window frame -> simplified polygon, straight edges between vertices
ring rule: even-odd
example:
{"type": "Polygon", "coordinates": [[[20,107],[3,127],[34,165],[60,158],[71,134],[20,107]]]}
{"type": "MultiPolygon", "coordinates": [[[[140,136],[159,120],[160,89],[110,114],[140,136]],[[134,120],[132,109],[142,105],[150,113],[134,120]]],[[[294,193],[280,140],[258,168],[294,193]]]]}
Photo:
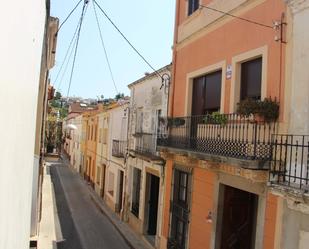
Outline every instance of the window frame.
{"type": "Polygon", "coordinates": [[[187,14],[188,18],[190,16],[199,9],[200,1],[201,0],[187,0],[188,4],[187,2],[187,14]],[[194,5],[197,4],[197,6],[194,5]]]}
{"type": "Polygon", "coordinates": [[[222,71],[221,88],[221,96],[220,109],[220,113],[224,113],[225,100],[225,96],[226,74],[226,61],[224,60],[217,63],[210,65],[207,66],[191,72],[187,74],[186,85],[186,92],[185,103],[184,112],[185,116],[191,116],[192,114],[192,103],[193,85],[194,79],[204,75],[212,73],[220,70],[222,71]]]}
{"type": "Polygon", "coordinates": [[[267,95],[267,85],[268,63],[268,47],[266,44],[265,46],[250,50],[232,57],[232,72],[230,96],[229,111],[231,113],[235,113],[237,109],[237,104],[240,100],[240,93],[241,73],[241,63],[255,59],[262,56],[262,70],[261,93],[261,99],[263,100],[267,95]]]}
{"type": "Polygon", "coordinates": [[[142,170],[138,168],[134,167],[132,169],[132,196],[130,212],[135,216],[138,218],[139,217],[140,209],[140,204],[141,204],[140,200],[141,194],[140,196],[141,188],[142,174],[142,170]],[[135,201],[138,205],[138,209],[136,213],[133,209],[133,206],[135,201]],[[135,173],[136,171],[136,175],[135,173]],[[137,179],[137,183],[136,181],[137,179]],[[135,199],[137,200],[134,200],[135,199]]]}

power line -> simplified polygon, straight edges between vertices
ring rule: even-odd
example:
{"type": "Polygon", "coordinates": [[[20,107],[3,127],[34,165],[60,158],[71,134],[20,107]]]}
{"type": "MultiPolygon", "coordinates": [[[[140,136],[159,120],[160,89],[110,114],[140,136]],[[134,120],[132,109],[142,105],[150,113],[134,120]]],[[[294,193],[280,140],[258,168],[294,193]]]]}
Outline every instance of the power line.
{"type": "Polygon", "coordinates": [[[100,38],[104,52],[105,56],[108,66],[112,81],[114,85],[116,92],[116,93],[120,93],[119,92],[118,90],[115,82],[113,73],[111,67],[107,52],[104,41],[102,33],[100,26],[99,21],[97,14],[96,7],[95,9],[95,4],[92,2],[93,7],[94,11],[97,24],[97,25],[99,32],[100,38]]]}
{"type": "MultiPolygon", "coordinates": [[[[69,44],[69,46],[66,52],[64,59],[58,72],[55,79],[54,84],[56,85],[58,78],[59,77],[65,63],[70,51],[77,34],[79,28],[80,22],[80,20],[79,20],[74,33],[72,38],[69,44]]],[[[69,58],[70,60],[70,55],[69,58]]]]}
{"type": "Polygon", "coordinates": [[[63,79],[67,71],[72,56],[74,51],[74,47],[76,46],[77,38],[76,36],[76,38],[73,45],[68,59],[63,72],[61,76],[58,88],[60,90],[61,85],[63,81],[63,79]]]}
{"type": "Polygon", "coordinates": [[[156,74],[162,79],[162,77],[160,73],[156,70],[154,68],[145,58],[134,46],[126,37],[120,30],[117,26],[111,19],[107,14],[97,2],[98,1],[94,0],[93,1],[97,6],[103,14],[114,27],[118,32],[130,46],[140,57],[155,73],[156,74]]]}
{"type": "Polygon", "coordinates": [[[85,1],[83,7],[81,16],[79,29],[78,31],[76,45],[74,55],[72,67],[71,72],[69,83],[68,89],[67,92],[67,97],[69,97],[69,94],[72,81],[75,65],[76,58],[79,42],[81,29],[84,17],[87,10],[88,2],[89,1],[85,1]]]}
{"type": "Polygon", "coordinates": [[[248,22],[249,23],[261,26],[266,28],[270,28],[273,29],[273,26],[267,25],[268,24],[259,23],[259,22],[244,18],[237,16],[234,15],[229,13],[230,12],[225,12],[208,6],[202,5],[200,5],[200,7],[211,10],[217,12],[221,13],[225,15],[230,16],[237,19],[248,22]]]}
{"type": "Polygon", "coordinates": [[[80,0],[75,6],[65,19],[61,24],[58,29],[55,35],[56,35],[57,37],[58,33],[62,27],[73,13],[77,8],[82,1],[83,0],[80,0]]]}

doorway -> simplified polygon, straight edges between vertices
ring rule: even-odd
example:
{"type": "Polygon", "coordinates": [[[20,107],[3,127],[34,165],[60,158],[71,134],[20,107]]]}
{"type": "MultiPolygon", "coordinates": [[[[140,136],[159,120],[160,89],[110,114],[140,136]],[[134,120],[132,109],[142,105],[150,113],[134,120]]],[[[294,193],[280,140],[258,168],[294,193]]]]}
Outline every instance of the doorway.
{"type": "Polygon", "coordinates": [[[152,174],[147,173],[148,189],[148,214],[147,235],[154,236],[157,234],[157,220],[158,210],[159,190],[160,178],[152,174]]]}
{"type": "Polygon", "coordinates": [[[106,165],[104,164],[102,164],[102,177],[101,184],[102,188],[101,191],[101,198],[104,199],[105,189],[105,181],[106,169],[106,165]]]}
{"type": "Polygon", "coordinates": [[[221,224],[219,224],[221,232],[221,237],[217,240],[217,244],[216,248],[225,249],[255,249],[256,218],[257,220],[258,195],[228,186],[224,185],[222,194],[223,198],[222,203],[221,202],[223,208],[222,213],[222,219],[221,224]]]}
{"type": "Polygon", "coordinates": [[[119,170],[119,190],[118,201],[118,205],[117,212],[120,213],[122,209],[122,205],[123,193],[123,188],[124,172],[121,170],[119,170]]]}

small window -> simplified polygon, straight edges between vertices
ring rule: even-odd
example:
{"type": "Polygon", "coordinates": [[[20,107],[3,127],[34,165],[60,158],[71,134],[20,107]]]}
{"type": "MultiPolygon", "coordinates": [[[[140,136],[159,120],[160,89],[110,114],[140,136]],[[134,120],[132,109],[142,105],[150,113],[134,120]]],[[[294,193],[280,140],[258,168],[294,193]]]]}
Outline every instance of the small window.
{"type": "Polygon", "coordinates": [[[97,142],[102,143],[102,128],[99,128],[99,138],[98,136],[99,140],[99,141],[97,142]]]}
{"type": "Polygon", "coordinates": [[[141,177],[141,170],[136,168],[133,168],[133,180],[132,197],[132,206],[131,211],[137,218],[139,215],[140,197],[140,193],[141,177]]]}
{"type": "Polygon", "coordinates": [[[241,73],[240,96],[240,100],[244,100],[250,98],[250,99],[259,100],[261,99],[261,92],[262,70],[262,57],[256,59],[245,62],[241,64],[241,73]]]}
{"type": "Polygon", "coordinates": [[[101,167],[98,166],[97,168],[96,177],[96,182],[99,186],[100,185],[101,173],[101,167]]]}
{"type": "Polygon", "coordinates": [[[199,7],[199,0],[188,0],[188,16],[189,16],[196,11],[199,7]]]}
{"type": "Polygon", "coordinates": [[[94,141],[97,141],[97,125],[94,125],[94,141]]]}
{"type": "Polygon", "coordinates": [[[107,190],[110,195],[113,196],[114,196],[114,173],[110,172],[109,171],[108,182],[108,190],[107,190]]]}
{"type": "Polygon", "coordinates": [[[105,128],[103,130],[102,138],[102,142],[103,144],[107,144],[107,140],[108,130],[109,129],[105,128]]]}

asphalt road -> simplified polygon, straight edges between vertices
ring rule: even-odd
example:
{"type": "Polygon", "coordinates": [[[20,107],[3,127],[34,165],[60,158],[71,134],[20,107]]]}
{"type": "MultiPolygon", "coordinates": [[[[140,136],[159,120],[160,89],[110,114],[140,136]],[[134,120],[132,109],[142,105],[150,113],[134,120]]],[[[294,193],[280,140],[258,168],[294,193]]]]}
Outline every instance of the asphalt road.
{"type": "Polygon", "coordinates": [[[57,249],[128,249],[130,248],[119,233],[114,227],[105,215],[100,212],[94,204],[90,197],[89,189],[80,178],[77,174],[73,173],[64,163],[52,163],[51,172],[52,181],[54,186],[56,202],[63,241],[57,243],[57,249]]]}

